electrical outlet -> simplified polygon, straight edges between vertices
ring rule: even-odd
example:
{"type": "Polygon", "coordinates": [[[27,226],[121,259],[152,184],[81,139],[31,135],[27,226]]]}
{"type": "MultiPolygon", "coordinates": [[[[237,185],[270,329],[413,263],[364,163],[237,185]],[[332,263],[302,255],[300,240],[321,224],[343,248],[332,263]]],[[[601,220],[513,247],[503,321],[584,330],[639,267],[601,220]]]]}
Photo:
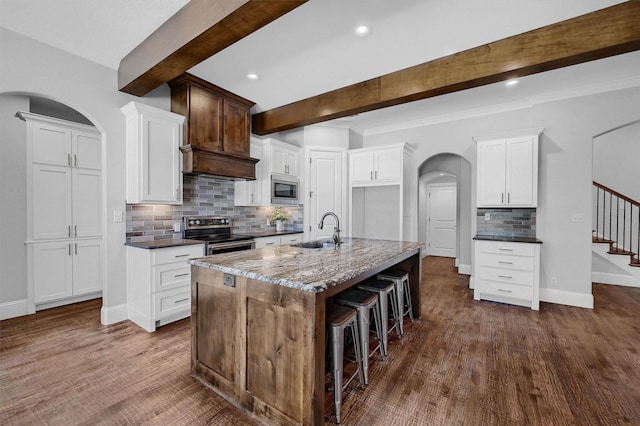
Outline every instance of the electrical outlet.
{"type": "Polygon", "coordinates": [[[572,216],[572,222],[577,223],[584,223],[585,219],[585,217],[583,213],[574,213],[572,216]]]}
{"type": "Polygon", "coordinates": [[[558,285],[558,278],[556,277],[551,277],[551,287],[557,287],[558,285]]]}
{"type": "Polygon", "coordinates": [[[490,219],[490,214],[489,212],[485,212],[485,216],[484,217],[485,221],[489,221],[490,219]]]}
{"type": "Polygon", "coordinates": [[[181,226],[180,222],[176,222],[178,223],[174,223],[173,228],[174,232],[180,232],[181,230],[181,226]]]}
{"type": "Polygon", "coordinates": [[[113,222],[115,223],[119,223],[123,222],[123,212],[121,211],[114,211],[113,214],[113,222]]]}
{"type": "Polygon", "coordinates": [[[271,222],[268,218],[267,221],[267,226],[271,226],[271,222]]]}

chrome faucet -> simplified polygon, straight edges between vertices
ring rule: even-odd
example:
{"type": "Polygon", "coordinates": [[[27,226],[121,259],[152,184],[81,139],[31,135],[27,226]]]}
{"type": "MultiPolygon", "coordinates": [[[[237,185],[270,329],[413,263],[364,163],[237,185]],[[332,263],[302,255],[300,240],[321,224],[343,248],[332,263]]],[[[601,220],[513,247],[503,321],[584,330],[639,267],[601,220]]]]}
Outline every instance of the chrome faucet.
{"type": "Polygon", "coordinates": [[[335,213],[331,212],[326,212],[322,217],[319,223],[318,227],[319,229],[323,229],[323,223],[326,216],[332,216],[335,218],[336,224],[334,228],[334,233],[332,237],[334,243],[336,247],[340,245],[341,240],[340,239],[339,219],[337,215],[335,213]]]}

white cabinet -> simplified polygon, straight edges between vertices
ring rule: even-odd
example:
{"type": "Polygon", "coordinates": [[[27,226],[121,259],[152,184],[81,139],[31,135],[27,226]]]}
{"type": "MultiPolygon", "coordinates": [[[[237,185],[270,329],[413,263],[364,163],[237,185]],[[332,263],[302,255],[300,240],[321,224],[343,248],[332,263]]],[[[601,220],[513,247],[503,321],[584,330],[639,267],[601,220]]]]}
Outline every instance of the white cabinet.
{"type": "Polygon", "coordinates": [[[102,288],[102,244],[100,239],[79,239],[74,241],[58,241],[37,243],[29,245],[30,272],[33,283],[33,297],[36,305],[95,293],[98,298],[102,288]]]}
{"type": "Polygon", "coordinates": [[[279,173],[299,177],[299,161],[300,151],[298,147],[273,140],[271,140],[270,147],[270,169],[271,173],[279,173]]]}
{"type": "Polygon", "coordinates": [[[298,233],[294,234],[290,234],[274,236],[255,238],[255,249],[273,246],[286,245],[291,244],[295,244],[303,241],[304,233],[298,233]]]}
{"type": "Polygon", "coordinates": [[[34,313],[38,309],[62,305],[100,296],[102,289],[102,171],[102,152],[101,135],[94,127],[31,113],[20,112],[16,115],[26,122],[27,148],[27,289],[27,312],[34,313]]]}
{"type": "Polygon", "coordinates": [[[241,181],[236,181],[234,184],[234,206],[259,206],[263,205],[263,195],[265,182],[263,174],[264,161],[263,160],[263,147],[261,142],[252,140],[250,144],[250,156],[262,160],[255,164],[255,172],[256,178],[255,180],[241,181]]]}
{"type": "Polygon", "coordinates": [[[538,171],[538,141],[541,130],[527,131],[474,139],[477,143],[477,207],[537,207],[538,171]]]}
{"type": "Polygon", "coordinates": [[[135,102],[131,102],[120,109],[126,117],[126,202],[132,204],[182,204],[182,163],[179,149],[182,143],[184,116],[135,102]]]}
{"type": "Polygon", "coordinates": [[[540,244],[530,243],[519,243],[476,240],[474,252],[474,299],[479,300],[481,299],[526,306],[534,310],[539,310],[539,279],[540,257],[540,244]]]}
{"type": "Polygon", "coordinates": [[[173,247],[149,249],[130,246],[126,246],[127,268],[127,302],[129,319],[150,332],[155,331],[156,327],[190,316],[191,308],[191,268],[186,260],[204,256],[204,244],[195,244],[173,247]]]}
{"type": "Polygon", "coordinates": [[[401,182],[403,175],[403,149],[399,146],[392,147],[380,147],[372,149],[355,149],[349,151],[350,171],[350,181],[352,186],[365,186],[374,185],[397,184],[401,182]]]}

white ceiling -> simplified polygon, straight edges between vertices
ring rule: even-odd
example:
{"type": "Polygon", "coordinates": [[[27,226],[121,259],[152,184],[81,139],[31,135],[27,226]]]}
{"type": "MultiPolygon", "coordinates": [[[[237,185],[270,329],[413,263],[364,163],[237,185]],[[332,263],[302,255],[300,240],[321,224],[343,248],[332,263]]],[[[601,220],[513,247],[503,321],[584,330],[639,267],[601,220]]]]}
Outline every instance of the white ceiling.
{"type": "MultiPolygon", "coordinates": [[[[193,68],[189,72],[257,103],[254,112],[262,111],[466,49],[616,4],[621,0],[487,0],[483,1],[457,0],[312,0],[193,68]],[[365,37],[354,36],[353,29],[361,23],[371,26],[373,32],[365,37]],[[250,71],[259,75],[258,81],[249,81],[246,76],[250,71]]],[[[183,0],[0,0],[0,26],[115,69],[122,58],[167,19],[189,1],[183,0]]],[[[501,83],[358,115],[349,119],[355,129],[363,133],[382,131],[400,123],[432,119],[463,111],[473,111],[531,102],[559,91],[566,93],[591,87],[616,87],[617,81],[637,86],[640,77],[640,53],[633,53],[524,78],[518,86],[506,89],[501,83]]]]}

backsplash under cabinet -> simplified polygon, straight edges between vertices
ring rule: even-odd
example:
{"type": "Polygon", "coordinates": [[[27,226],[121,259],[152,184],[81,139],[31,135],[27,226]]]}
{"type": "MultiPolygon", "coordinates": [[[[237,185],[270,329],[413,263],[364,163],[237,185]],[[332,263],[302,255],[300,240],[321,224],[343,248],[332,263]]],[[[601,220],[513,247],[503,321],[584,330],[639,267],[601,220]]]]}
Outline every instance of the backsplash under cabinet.
{"type": "Polygon", "coordinates": [[[536,237],[536,208],[477,208],[477,235],[516,237],[536,237]]]}

